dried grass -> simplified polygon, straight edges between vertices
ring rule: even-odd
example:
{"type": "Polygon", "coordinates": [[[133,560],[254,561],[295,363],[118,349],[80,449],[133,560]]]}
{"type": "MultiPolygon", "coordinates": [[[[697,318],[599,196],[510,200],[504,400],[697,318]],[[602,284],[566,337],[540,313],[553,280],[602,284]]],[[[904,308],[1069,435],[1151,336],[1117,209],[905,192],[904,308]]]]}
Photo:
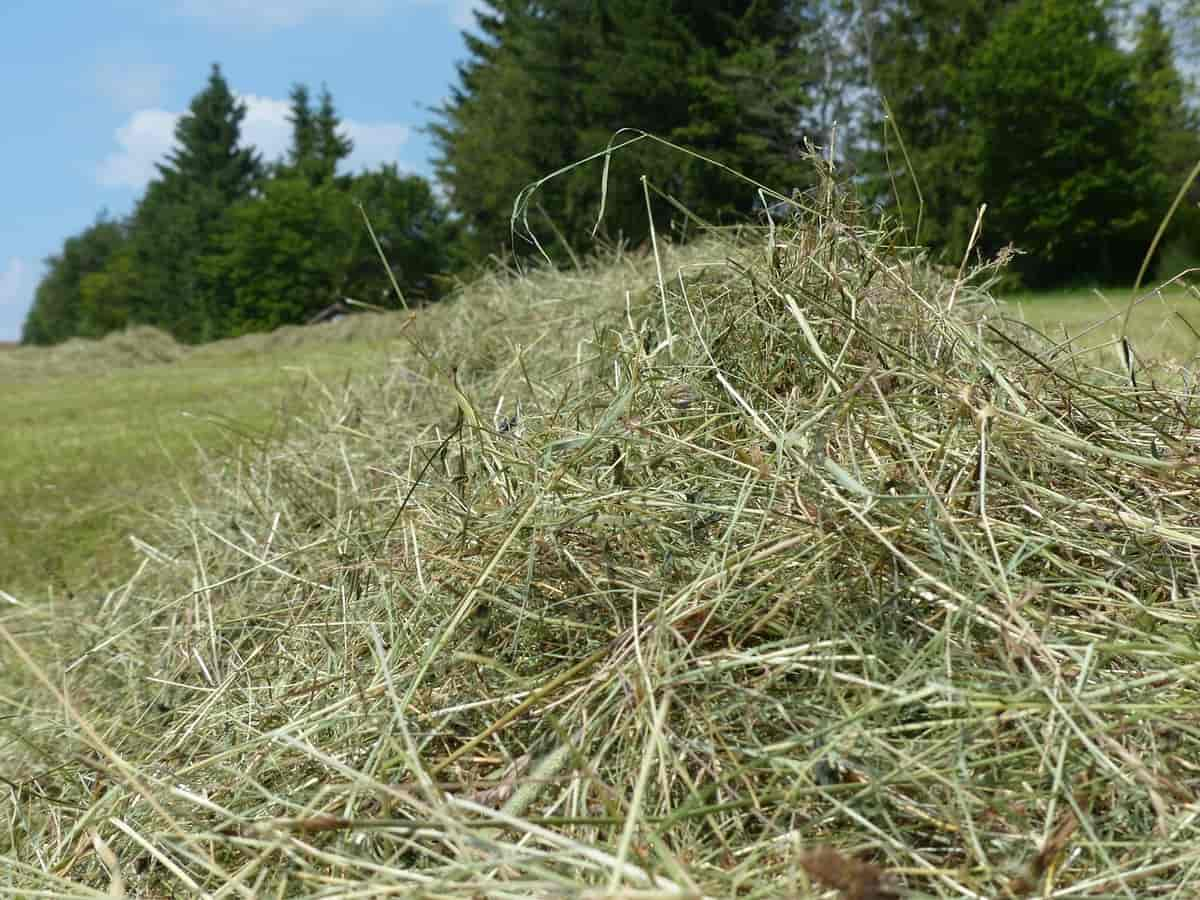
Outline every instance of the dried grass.
{"type": "Polygon", "coordinates": [[[798,201],[795,219],[771,231],[721,232],[656,259],[613,252],[603,267],[488,278],[449,304],[399,318],[412,348],[375,377],[329,388],[326,409],[287,444],[213,468],[209,494],[179,513],[134,577],[95,609],[24,607],[2,620],[9,662],[40,682],[0,707],[0,864],[22,895],[532,897],[842,897],[1185,896],[1197,886],[1199,520],[1195,391],[1107,377],[1064,349],[1032,343],[987,297],[988,267],[947,282],[912,260],[830,183],[798,201]]]}

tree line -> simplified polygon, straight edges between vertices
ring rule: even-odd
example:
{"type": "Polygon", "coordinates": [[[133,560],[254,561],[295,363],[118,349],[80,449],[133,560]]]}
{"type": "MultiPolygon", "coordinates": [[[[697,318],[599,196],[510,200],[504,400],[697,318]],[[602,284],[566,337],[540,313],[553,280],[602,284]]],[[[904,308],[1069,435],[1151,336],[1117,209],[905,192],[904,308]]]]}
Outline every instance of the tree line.
{"type": "MultiPolygon", "coordinates": [[[[813,183],[806,144],[826,146],[864,197],[901,228],[906,239],[951,262],[962,259],[980,204],[989,206],[975,251],[989,256],[1010,243],[1025,251],[1013,264],[1013,278],[1031,287],[1132,280],[1174,197],[1200,159],[1200,125],[1195,87],[1180,71],[1180,57],[1195,59],[1197,0],[1154,3],[1108,0],[658,0],[488,0],[479,7],[456,83],[431,126],[441,199],[427,180],[386,167],[356,175],[338,174],[351,149],[327,89],[315,105],[302,85],[291,94],[292,143],[286,158],[267,165],[239,140],[244,113],[217,67],[176,128],[176,145],[128,219],[100,219],[51,258],[25,329],[26,342],[47,343],[139,323],[159,325],[186,341],[203,341],[299,321],[341,296],[384,302],[392,276],[410,299],[436,300],[449,272],[496,254],[538,252],[563,260],[600,239],[640,242],[653,224],[685,238],[696,222],[739,222],[761,211],[762,197],[723,166],[786,193],[813,183]],[[385,271],[359,212],[366,211],[393,271],[385,271]],[[643,134],[604,160],[563,167],[643,134]]],[[[1193,184],[1159,247],[1163,269],[1200,260],[1200,188],[1193,184]]]]}
{"type": "Polygon", "coordinates": [[[194,98],[175,128],[175,145],[127,219],[102,217],[80,234],[66,240],[61,252],[51,258],[24,326],[23,342],[48,345],[72,336],[96,336],[134,324],[159,326],[180,340],[195,343],[303,322],[326,306],[346,297],[372,304],[392,305],[392,278],[410,303],[436,299],[444,288],[438,277],[452,269],[455,226],[426,178],[401,174],[394,164],[353,175],[339,174],[338,167],[354,150],[327,89],[315,103],[306,85],[295,85],[290,98],[291,143],[285,157],[269,164],[240,140],[246,106],[235,98],[218,65],[214,65],[205,89],[194,98]],[[364,225],[364,215],[371,223],[374,239],[364,225]]]}

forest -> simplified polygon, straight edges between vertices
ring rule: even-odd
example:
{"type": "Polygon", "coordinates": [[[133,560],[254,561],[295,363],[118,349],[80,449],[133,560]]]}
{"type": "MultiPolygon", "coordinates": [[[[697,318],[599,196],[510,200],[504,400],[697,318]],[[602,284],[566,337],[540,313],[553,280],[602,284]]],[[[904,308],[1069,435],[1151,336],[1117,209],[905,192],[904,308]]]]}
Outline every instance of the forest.
{"type": "Polygon", "coordinates": [[[477,10],[455,86],[428,126],[437,147],[433,181],[389,166],[348,174],[343,163],[352,151],[331,92],[296,83],[290,97],[291,146],[283,159],[265,160],[241,139],[242,105],[218,63],[176,127],[176,145],[127,217],[100,216],[50,257],[22,334],[24,344],[51,344],[140,325],[154,325],[191,344],[303,322],[338,300],[385,307],[433,302],[490,260],[577,260],[599,246],[643,242],[652,227],[680,242],[707,225],[760,221],[772,198],[727,171],[739,172],[782,196],[799,197],[816,182],[814,151],[893,229],[898,243],[956,265],[968,251],[986,258],[1015,247],[1005,284],[1033,289],[1132,282],[1140,276],[1173,274],[1200,260],[1200,112],[1194,80],[1200,11],[1195,0],[1153,4],[1096,0],[725,0],[702,4],[665,0],[487,1],[477,10]]]}

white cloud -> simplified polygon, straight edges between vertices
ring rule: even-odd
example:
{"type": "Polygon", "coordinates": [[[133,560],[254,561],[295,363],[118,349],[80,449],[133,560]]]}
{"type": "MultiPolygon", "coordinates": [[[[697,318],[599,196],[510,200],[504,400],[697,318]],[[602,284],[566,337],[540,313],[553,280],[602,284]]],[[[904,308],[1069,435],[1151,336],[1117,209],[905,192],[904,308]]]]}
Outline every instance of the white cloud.
{"type": "MultiPolygon", "coordinates": [[[[238,95],[246,104],[247,114],[242,124],[243,141],[255,146],[265,161],[273,161],[284,155],[291,142],[291,126],[287,119],[291,101],[253,95],[238,95]]],[[[409,138],[410,128],[397,122],[363,122],[352,119],[342,119],[342,129],[354,142],[353,152],[343,167],[354,171],[388,162],[397,162],[401,148],[409,138]]]]}
{"type": "Polygon", "coordinates": [[[381,14],[391,5],[387,0],[259,0],[252,2],[245,0],[179,0],[178,7],[183,14],[221,25],[270,29],[297,26],[310,19],[327,15],[369,17],[381,14]]]}
{"type": "Polygon", "coordinates": [[[153,63],[105,62],[97,65],[93,75],[94,84],[101,94],[111,100],[122,110],[156,107],[161,103],[170,71],[169,66],[153,63]]]}
{"type": "Polygon", "coordinates": [[[160,109],[154,108],[140,110],[132,114],[129,120],[116,130],[115,136],[120,149],[110,154],[98,165],[96,180],[105,187],[141,188],[155,175],[154,164],[162,159],[170,150],[174,142],[174,127],[180,115],[160,109]]]}
{"type": "MultiPolygon", "coordinates": [[[[397,0],[257,0],[177,0],[176,6],[180,13],[218,25],[259,29],[287,28],[303,24],[310,20],[326,16],[344,18],[371,18],[395,11],[397,0]]],[[[400,0],[400,6],[413,4],[444,6],[452,23],[461,28],[473,27],[475,23],[472,11],[481,5],[480,0],[400,0]]]]}
{"type": "Polygon", "coordinates": [[[0,273],[0,306],[5,306],[16,303],[23,298],[25,289],[30,278],[30,267],[24,260],[18,257],[10,257],[5,267],[0,273]]]}
{"type": "Polygon", "coordinates": [[[19,339],[23,322],[32,303],[37,282],[41,276],[42,267],[25,258],[11,256],[0,272],[0,341],[14,341],[19,339]]]}
{"type": "MultiPolygon", "coordinates": [[[[96,177],[100,184],[107,187],[140,189],[156,175],[155,162],[161,162],[174,146],[174,130],[180,114],[154,108],[136,111],[114,133],[119,148],[108,155],[97,168],[96,177]]],[[[245,93],[237,97],[246,104],[246,115],[242,123],[242,143],[253,145],[267,162],[275,161],[285,154],[291,139],[291,126],[287,120],[290,101],[245,93]]],[[[366,122],[343,118],[343,130],[354,140],[354,151],[343,167],[355,171],[389,162],[398,162],[401,149],[411,134],[409,127],[397,122],[366,122]]]]}
{"type": "Polygon", "coordinates": [[[242,138],[243,143],[253,145],[267,162],[274,161],[285,153],[291,139],[291,127],[287,119],[290,102],[286,100],[281,100],[249,94],[238,94],[238,99],[245,103],[247,112],[241,126],[242,138]]]}
{"type": "Polygon", "coordinates": [[[378,166],[383,163],[398,163],[401,147],[407,142],[410,132],[409,128],[401,124],[384,122],[370,123],[348,119],[343,121],[343,130],[354,142],[353,151],[347,162],[348,167],[354,170],[378,166]]]}
{"type": "Polygon", "coordinates": [[[34,289],[33,268],[27,261],[19,257],[10,257],[5,266],[0,272],[0,308],[15,306],[23,308],[29,304],[34,289]]]}

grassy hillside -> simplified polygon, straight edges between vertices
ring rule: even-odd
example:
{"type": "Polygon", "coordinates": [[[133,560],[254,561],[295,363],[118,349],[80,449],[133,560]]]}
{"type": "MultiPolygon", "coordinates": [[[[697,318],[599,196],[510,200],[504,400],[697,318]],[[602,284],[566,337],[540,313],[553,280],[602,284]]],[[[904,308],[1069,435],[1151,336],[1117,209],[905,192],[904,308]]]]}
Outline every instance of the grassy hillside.
{"type": "MultiPolygon", "coordinates": [[[[402,353],[409,314],[367,315],[311,329],[295,327],[189,349],[154,329],[138,328],[97,341],[74,340],[53,348],[17,348],[0,355],[0,419],[9,426],[0,437],[0,507],[12,512],[0,521],[0,589],[19,596],[101,593],[121,583],[146,554],[137,542],[154,538],[153,519],[176,508],[182,496],[203,488],[205,467],[197,457],[254,453],[285,437],[298,419],[356,378],[386,369],[391,354],[402,353]]],[[[1088,360],[1115,373],[1122,371],[1119,340],[1129,299],[1116,291],[1076,291],[1003,297],[1005,313],[1056,340],[1075,335],[1088,360]]],[[[1200,304],[1194,294],[1179,287],[1142,293],[1125,330],[1141,355],[1187,364],[1200,349],[1200,304]]]]}
{"type": "MultiPolygon", "coordinates": [[[[189,502],[159,515],[144,563],[119,589],[83,603],[59,593],[0,606],[0,868],[15,890],[52,896],[791,897],[1152,896],[1196,890],[1200,732],[1197,398],[1174,369],[1110,376],[1093,355],[1032,330],[970,283],[951,284],[903,258],[835,191],[823,192],[773,236],[747,231],[575,271],[490,277],[453,302],[370,326],[395,335],[360,366],[338,357],[271,441],[190,455],[189,502]]],[[[162,366],[204,382],[202,358],[162,366]]]]}
{"type": "Polygon", "coordinates": [[[1004,305],[1014,314],[1058,343],[1071,338],[1074,350],[1090,349],[1089,360],[1115,371],[1122,369],[1120,339],[1124,335],[1130,340],[1136,353],[1146,361],[1169,360],[1180,366],[1191,366],[1200,355],[1200,292],[1185,280],[1160,289],[1152,286],[1132,295],[1128,290],[1110,289],[1069,290],[1004,296],[1004,305]]]}
{"type": "Polygon", "coordinates": [[[285,437],[292,424],[348,377],[382,368],[406,318],[369,315],[312,329],[283,329],[270,335],[241,338],[190,350],[155,329],[139,328],[98,341],[74,340],[50,349],[19,348],[0,355],[0,420],[6,424],[0,442],[0,516],[0,589],[19,596],[104,591],[125,580],[143,555],[131,539],[134,532],[149,540],[148,516],[169,511],[204,483],[204,458],[235,452],[245,455],[285,437]]]}

